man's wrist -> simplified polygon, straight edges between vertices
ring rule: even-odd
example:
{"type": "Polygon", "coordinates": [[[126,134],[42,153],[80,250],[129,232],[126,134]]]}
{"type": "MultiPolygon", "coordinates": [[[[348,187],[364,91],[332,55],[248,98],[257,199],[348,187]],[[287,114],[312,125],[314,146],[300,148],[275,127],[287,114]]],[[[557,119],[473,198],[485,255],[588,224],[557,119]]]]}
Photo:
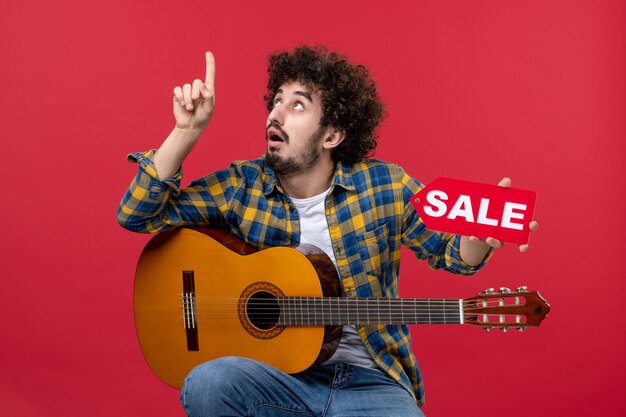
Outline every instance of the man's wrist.
{"type": "Polygon", "coordinates": [[[204,127],[181,127],[176,124],[173,130],[173,134],[178,138],[195,142],[201,135],[204,130],[204,127]]]}

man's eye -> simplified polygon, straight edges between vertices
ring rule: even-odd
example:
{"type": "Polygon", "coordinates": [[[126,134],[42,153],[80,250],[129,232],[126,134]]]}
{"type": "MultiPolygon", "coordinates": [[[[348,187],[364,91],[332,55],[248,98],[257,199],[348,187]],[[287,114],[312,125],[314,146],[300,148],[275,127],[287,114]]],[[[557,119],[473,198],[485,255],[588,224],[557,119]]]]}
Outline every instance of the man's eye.
{"type": "Polygon", "coordinates": [[[294,105],[294,109],[299,110],[304,110],[304,107],[302,103],[298,102],[294,105]]]}
{"type": "Polygon", "coordinates": [[[273,103],[273,107],[276,107],[280,105],[281,103],[280,99],[274,99],[273,103]]]}

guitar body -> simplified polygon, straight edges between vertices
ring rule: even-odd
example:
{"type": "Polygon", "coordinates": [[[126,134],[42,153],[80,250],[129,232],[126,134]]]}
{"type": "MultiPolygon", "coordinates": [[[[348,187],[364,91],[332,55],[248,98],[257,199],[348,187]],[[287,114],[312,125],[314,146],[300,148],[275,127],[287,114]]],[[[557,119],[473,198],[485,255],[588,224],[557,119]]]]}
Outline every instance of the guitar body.
{"type": "Polygon", "coordinates": [[[227,233],[215,230],[176,229],[160,233],[150,240],[142,253],[136,270],[134,292],[134,310],[137,333],[143,354],[153,372],[167,384],[179,388],[190,369],[203,362],[225,356],[243,356],[267,363],[287,373],[300,372],[329,358],[336,348],[341,334],[341,326],[280,326],[250,319],[247,301],[263,295],[286,296],[339,297],[339,280],[334,266],[328,257],[312,245],[303,245],[297,248],[277,247],[257,252],[227,233]],[[188,300],[183,294],[194,294],[188,300]]]}

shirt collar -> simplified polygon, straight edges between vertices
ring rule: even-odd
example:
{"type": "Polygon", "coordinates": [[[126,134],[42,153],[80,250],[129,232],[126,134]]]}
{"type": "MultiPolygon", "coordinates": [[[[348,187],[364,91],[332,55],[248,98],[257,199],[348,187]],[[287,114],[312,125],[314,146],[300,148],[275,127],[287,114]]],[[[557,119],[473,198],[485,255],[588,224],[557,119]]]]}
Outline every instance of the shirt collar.
{"type": "Polygon", "coordinates": [[[342,162],[338,162],[336,166],[334,179],[333,184],[342,187],[347,190],[355,190],[355,189],[352,177],[352,170],[351,166],[342,162]]]}
{"type": "Polygon", "coordinates": [[[274,170],[270,168],[267,164],[263,163],[263,192],[266,197],[273,193],[277,188],[279,192],[283,192],[282,187],[279,187],[278,179],[276,174],[274,170]]]}
{"type": "MultiPolygon", "coordinates": [[[[355,189],[352,177],[352,173],[351,166],[342,162],[336,163],[333,185],[339,186],[347,190],[353,190],[355,189]]],[[[280,185],[277,175],[274,170],[265,164],[264,164],[263,192],[265,196],[268,196],[276,190],[284,194],[284,191],[280,185]]]]}

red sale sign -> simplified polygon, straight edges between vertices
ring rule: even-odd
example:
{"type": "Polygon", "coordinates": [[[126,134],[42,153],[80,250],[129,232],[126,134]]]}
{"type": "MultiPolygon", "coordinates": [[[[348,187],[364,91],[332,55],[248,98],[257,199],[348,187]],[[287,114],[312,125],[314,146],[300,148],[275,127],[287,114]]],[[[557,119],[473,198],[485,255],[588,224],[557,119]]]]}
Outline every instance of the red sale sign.
{"type": "Polygon", "coordinates": [[[532,191],[511,188],[446,178],[438,178],[416,194],[411,201],[428,229],[438,231],[477,237],[483,239],[490,237],[506,242],[521,244],[528,243],[530,231],[529,224],[532,220],[536,198],[536,193],[532,191]]]}

